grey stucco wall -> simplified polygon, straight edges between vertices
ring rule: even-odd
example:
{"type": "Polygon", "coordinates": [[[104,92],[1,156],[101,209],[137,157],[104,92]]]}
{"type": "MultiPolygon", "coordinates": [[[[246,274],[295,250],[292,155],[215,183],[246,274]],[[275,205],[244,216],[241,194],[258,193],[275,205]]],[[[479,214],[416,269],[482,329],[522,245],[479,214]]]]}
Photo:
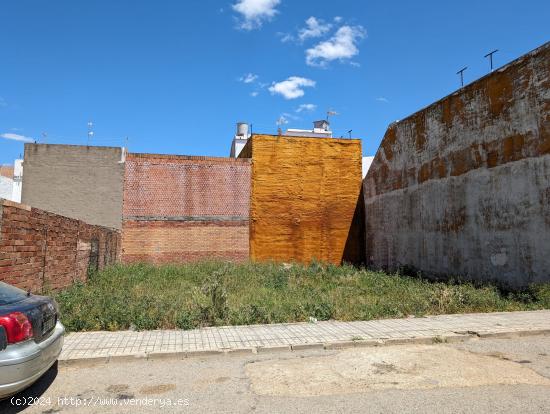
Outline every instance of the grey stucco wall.
{"type": "Polygon", "coordinates": [[[22,194],[22,203],[61,215],[82,220],[86,223],[121,229],[124,169],[124,150],[119,147],[107,147],[37,144],[25,144],[24,167],[22,194]]]}
{"type": "Polygon", "coordinates": [[[367,262],[373,267],[391,270],[406,267],[437,277],[463,277],[474,280],[493,281],[515,288],[523,287],[529,284],[550,281],[550,42],[538,49],[388,128],[364,183],[367,245],[366,250],[367,262]]]}

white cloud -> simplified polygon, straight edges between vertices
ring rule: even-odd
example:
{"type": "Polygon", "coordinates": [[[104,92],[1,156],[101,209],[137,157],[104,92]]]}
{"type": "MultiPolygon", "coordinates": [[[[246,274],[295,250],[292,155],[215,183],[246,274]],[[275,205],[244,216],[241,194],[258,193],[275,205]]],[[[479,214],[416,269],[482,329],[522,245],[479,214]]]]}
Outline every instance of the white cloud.
{"type": "Polygon", "coordinates": [[[250,96],[255,97],[256,97],[260,94],[259,93],[258,91],[254,91],[250,93],[250,96]]]}
{"type": "Polygon", "coordinates": [[[296,36],[290,33],[280,32],[277,33],[283,43],[292,42],[302,43],[306,40],[310,38],[315,38],[320,37],[324,35],[332,28],[332,24],[328,23],[325,23],[322,19],[318,19],[312,16],[305,20],[306,26],[298,30],[298,32],[296,36]]]}
{"type": "Polygon", "coordinates": [[[304,112],[313,112],[317,107],[317,105],[309,103],[310,104],[301,104],[296,110],[297,113],[304,112]]]}
{"type": "Polygon", "coordinates": [[[17,141],[31,143],[36,141],[33,138],[24,136],[19,134],[9,133],[2,133],[4,134],[0,134],[0,137],[5,139],[17,141]]]}
{"type": "Polygon", "coordinates": [[[273,18],[278,12],[275,8],[280,4],[280,0],[239,0],[238,2],[232,5],[233,10],[241,14],[242,18],[239,24],[239,28],[246,30],[253,30],[261,27],[264,21],[267,21],[273,18]]]}
{"type": "Polygon", "coordinates": [[[332,25],[328,23],[324,23],[323,19],[317,19],[311,15],[306,21],[306,27],[299,30],[298,37],[301,42],[309,38],[314,38],[322,36],[326,33],[331,29],[332,25]]]}
{"type": "Polygon", "coordinates": [[[255,82],[258,78],[258,75],[252,73],[248,73],[239,78],[239,82],[240,81],[247,84],[255,82]]]}
{"type": "Polygon", "coordinates": [[[278,94],[282,95],[286,99],[295,99],[304,96],[305,93],[303,88],[308,87],[314,87],[316,84],[316,82],[312,80],[303,77],[291,76],[285,80],[277,83],[273,82],[271,86],[267,89],[273,94],[278,94]]]}
{"type": "Polygon", "coordinates": [[[281,42],[285,43],[290,42],[295,40],[294,36],[291,34],[290,33],[278,32],[277,35],[278,36],[281,38],[281,42]]]}
{"type": "Polygon", "coordinates": [[[344,19],[340,16],[336,16],[335,15],[334,20],[336,23],[339,23],[344,19]]]}
{"type": "Polygon", "coordinates": [[[376,100],[377,101],[385,103],[387,103],[390,101],[387,98],[383,97],[377,97],[376,100]]]}
{"type": "Polygon", "coordinates": [[[366,36],[366,30],[361,26],[350,26],[346,25],[339,28],[332,38],[319,43],[313,47],[306,50],[306,64],[313,66],[326,66],[328,62],[335,60],[344,60],[349,59],[355,56],[359,53],[356,43],[366,36]]]}

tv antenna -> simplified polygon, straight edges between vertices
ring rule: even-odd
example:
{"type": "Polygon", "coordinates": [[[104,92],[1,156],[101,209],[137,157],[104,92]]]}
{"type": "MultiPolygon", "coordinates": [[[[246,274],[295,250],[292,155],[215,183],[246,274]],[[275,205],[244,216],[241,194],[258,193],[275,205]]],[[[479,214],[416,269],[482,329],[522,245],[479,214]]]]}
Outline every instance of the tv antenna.
{"type": "Polygon", "coordinates": [[[349,132],[348,133],[349,139],[351,139],[351,134],[353,130],[351,129],[347,131],[349,132]]]}
{"type": "Polygon", "coordinates": [[[94,132],[92,128],[93,128],[93,122],[91,121],[90,120],[87,124],[88,129],[87,136],[87,144],[89,147],[90,141],[93,138],[94,132]]]}
{"type": "Polygon", "coordinates": [[[41,133],[42,139],[42,143],[46,143],[46,139],[48,134],[46,133],[48,132],[43,132],[41,133]]]}
{"type": "Polygon", "coordinates": [[[332,116],[338,115],[339,114],[335,111],[331,109],[330,108],[327,112],[327,114],[326,121],[329,122],[329,117],[332,116]]]}
{"type": "Polygon", "coordinates": [[[489,58],[490,62],[490,69],[492,73],[493,71],[493,54],[494,54],[500,50],[496,49],[488,53],[483,57],[488,58],[489,58]]]}
{"type": "Polygon", "coordinates": [[[460,74],[461,83],[461,87],[465,86],[464,85],[464,78],[463,74],[465,70],[467,70],[468,67],[467,66],[463,68],[456,73],[457,75],[460,74]]]}

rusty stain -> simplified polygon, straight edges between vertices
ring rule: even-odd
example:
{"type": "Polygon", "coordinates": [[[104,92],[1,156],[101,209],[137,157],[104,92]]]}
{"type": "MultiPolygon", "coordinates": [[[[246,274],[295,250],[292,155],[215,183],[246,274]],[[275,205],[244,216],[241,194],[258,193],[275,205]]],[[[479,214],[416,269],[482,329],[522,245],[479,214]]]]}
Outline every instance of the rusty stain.
{"type": "Polygon", "coordinates": [[[384,154],[386,158],[386,160],[390,161],[392,160],[394,155],[393,150],[392,148],[396,141],[396,128],[390,126],[385,135],[381,145],[384,151],[384,154]]]}
{"type": "Polygon", "coordinates": [[[426,163],[421,166],[421,167],[418,174],[418,183],[422,183],[426,181],[431,178],[430,175],[430,163],[426,163]]]}
{"type": "Polygon", "coordinates": [[[471,158],[470,148],[466,148],[452,153],[450,158],[451,164],[451,176],[458,176],[464,174],[470,170],[472,165],[471,158]]]}
{"type": "Polygon", "coordinates": [[[445,99],[441,104],[442,121],[447,126],[445,127],[450,128],[452,125],[452,120],[453,116],[452,111],[450,99],[445,99]]]}
{"type": "Polygon", "coordinates": [[[522,152],[525,142],[525,137],[519,134],[518,134],[508,137],[503,140],[503,158],[505,162],[509,162],[518,160],[524,157],[522,152]]]}
{"type": "Polygon", "coordinates": [[[497,72],[486,78],[485,89],[489,102],[491,114],[496,117],[502,116],[503,112],[511,106],[513,99],[513,82],[511,74],[507,71],[497,72]]]}
{"type": "Polygon", "coordinates": [[[414,118],[415,132],[415,139],[416,149],[419,153],[424,149],[426,142],[426,119],[425,112],[418,112],[414,118]]]}

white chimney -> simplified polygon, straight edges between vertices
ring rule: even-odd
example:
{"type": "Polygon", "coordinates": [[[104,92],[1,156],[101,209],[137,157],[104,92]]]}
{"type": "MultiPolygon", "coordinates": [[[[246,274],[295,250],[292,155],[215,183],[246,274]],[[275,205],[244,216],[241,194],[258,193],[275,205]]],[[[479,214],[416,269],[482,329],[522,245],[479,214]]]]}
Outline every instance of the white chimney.
{"type": "Polygon", "coordinates": [[[230,157],[237,158],[244,147],[250,135],[249,127],[248,123],[242,122],[238,122],[236,125],[236,133],[233,140],[230,153],[230,157]]]}

